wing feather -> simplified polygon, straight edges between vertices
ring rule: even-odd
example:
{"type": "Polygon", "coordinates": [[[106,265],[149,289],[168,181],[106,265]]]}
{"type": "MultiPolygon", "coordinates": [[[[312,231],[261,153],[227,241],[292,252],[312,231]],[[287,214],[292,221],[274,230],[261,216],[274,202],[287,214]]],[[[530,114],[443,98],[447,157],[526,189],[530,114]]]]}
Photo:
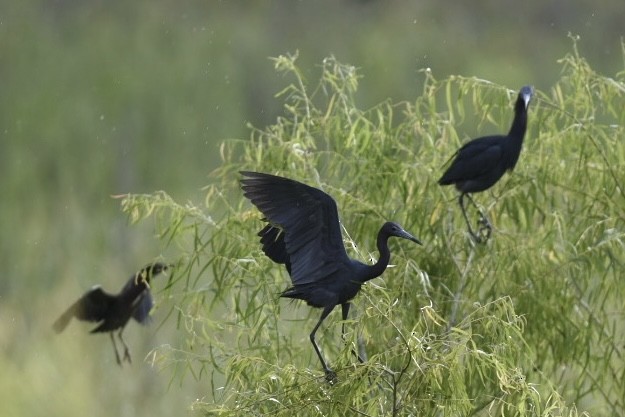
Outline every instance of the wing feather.
{"type": "Polygon", "coordinates": [[[139,297],[133,310],[132,317],[138,322],[142,324],[146,324],[150,322],[151,318],[149,314],[154,304],[154,302],[151,293],[148,289],[145,289],[140,297],[139,297]]]}
{"type": "Polygon", "coordinates": [[[241,181],[244,194],[263,214],[271,225],[278,227],[284,235],[282,244],[278,234],[265,227],[265,233],[261,238],[265,252],[272,260],[284,258],[286,264],[284,249],[288,257],[291,278],[294,285],[302,285],[319,281],[338,269],[348,261],[341,234],[337,206],[332,197],[320,190],[290,179],[256,172],[241,172],[245,178],[241,181]],[[273,238],[275,243],[269,246],[262,238],[269,232],[268,238],[273,238]],[[266,249],[273,250],[270,255],[266,249]]]}
{"type": "Polygon", "coordinates": [[[103,321],[106,317],[112,305],[114,304],[115,298],[111,295],[102,290],[101,286],[94,286],[75,302],[54,322],[53,327],[56,332],[62,332],[73,317],[83,321],[98,322],[103,321]]]}
{"type": "Polygon", "coordinates": [[[458,150],[454,159],[439,181],[440,185],[446,185],[477,178],[489,173],[494,165],[498,164],[501,160],[503,149],[499,136],[487,136],[470,141],[458,150]],[[466,173],[472,173],[469,178],[466,173]]]}
{"type": "Polygon", "coordinates": [[[76,304],[77,306],[75,313],[75,317],[80,320],[95,322],[101,321],[105,319],[111,306],[114,304],[115,300],[114,296],[106,292],[99,286],[95,286],[81,297],[76,304]]]}

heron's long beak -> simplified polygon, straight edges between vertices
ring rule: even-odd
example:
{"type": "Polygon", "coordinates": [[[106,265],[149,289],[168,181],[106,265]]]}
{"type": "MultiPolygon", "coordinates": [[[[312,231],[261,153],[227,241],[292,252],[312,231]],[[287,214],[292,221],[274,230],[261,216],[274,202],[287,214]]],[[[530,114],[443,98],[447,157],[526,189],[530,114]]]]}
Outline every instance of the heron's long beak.
{"type": "Polygon", "coordinates": [[[402,230],[401,234],[400,238],[401,237],[414,242],[420,245],[422,245],[422,242],[418,239],[406,231],[404,230],[402,230]]]}
{"type": "Polygon", "coordinates": [[[527,108],[534,94],[534,90],[533,86],[524,86],[521,90],[521,94],[525,104],[526,109],[527,108]]]}

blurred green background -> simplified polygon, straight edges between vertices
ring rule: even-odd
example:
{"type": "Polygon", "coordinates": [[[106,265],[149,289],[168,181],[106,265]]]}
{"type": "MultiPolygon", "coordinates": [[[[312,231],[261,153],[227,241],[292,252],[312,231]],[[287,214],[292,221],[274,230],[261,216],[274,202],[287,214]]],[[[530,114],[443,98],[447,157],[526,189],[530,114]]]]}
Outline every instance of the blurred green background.
{"type": "Polygon", "coordinates": [[[173,320],[164,321],[174,301],[158,295],[165,281],[154,284],[158,306],[153,325],[144,329],[132,322],[125,333],[136,362],[122,369],[116,366],[108,337],[88,335],[89,325],[74,323],[58,337],[49,327],[58,314],[93,284],[100,283],[109,291],[117,291],[134,271],[155,258],[176,256],[170,249],[164,252],[149,223],[131,227],[111,195],[165,190],[177,200],[202,200],[209,173],[219,165],[219,143],[226,138],[248,138],[250,125],[264,127],[282,113],[282,101],[273,96],[291,82],[276,74],[268,57],[299,51],[299,65],[309,79],[316,79],[323,58],[332,55],[359,68],[363,77],[357,96],[362,109],[384,100],[412,100],[421,92],[423,68],[430,68],[437,79],[453,74],[478,77],[516,89],[528,83],[546,91],[558,79],[561,67],[557,61],[572,49],[570,35],[579,36],[578,48],[594,69],[609,76],[623,70],[621,43],[624,32],[625,3],[621,0],[577,1],[551,0],[466,2],[354,0],[332,1],[145,1],[5,0],[0,3],[0,188],[3,200],[0,209],[2,277],[0,281],[0,403],[6,416],[167,416],[181,413],[210,390],[191,376],[182,378],[143,360],[157,346],[178,344],[184,335],[173,320]]]}

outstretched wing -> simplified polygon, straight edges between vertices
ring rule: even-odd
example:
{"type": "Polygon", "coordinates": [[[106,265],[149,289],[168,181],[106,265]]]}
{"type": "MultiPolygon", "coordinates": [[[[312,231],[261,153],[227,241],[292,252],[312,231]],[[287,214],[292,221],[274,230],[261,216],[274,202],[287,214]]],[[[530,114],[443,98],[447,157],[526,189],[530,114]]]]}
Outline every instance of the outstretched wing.
{"type": "Polygon", "coordinates": [[[150,280],[167,268],[160,267],[154,274],[154,269],[157,264],[150,264],[135,274],[130,277],[120,292],[120,296],[124,295],[128,296],[132,294],[131,316],[138,322],[142,324],[146,324],[150,322],[150,318],[149,314],[154,304],[154,302],[149,287],[150,280]]]}
{"type": "Polygon", "coordinates": [[[113,296],[107,293],[99,286],[94,286],[88,291],[62,314],[53,325],[54,331],[61,332],[67,325],[72,317],[85,321],[98,322],[104,320],[115,300],[113,296]]]}
{"type": "Polygon", "coordinates": [[[268,223],[258,234],[261,239],[262,249],[265,254],[273,261],[279,264],[284,264],[290,275],[291,273],[291,267],[290,258],[286,248],[285,240],[285,233],[278,227],[268,223]]]}
{"type": "MultiPolygon", "coordinates": [[[[349,261],[343,244],[336,203],[329,195],[320,190],[290,179],[256,172],[240,172],[245,178],[241,180],[244,194],[263,214],[271,225],[278,226],[284,233],[283,241],[290,263],[290,274],[294,286],[316,282],[330,275],[349,261]]],[[[279,234],[266,228],[269,233],[268,238],[274,239],[275,244],[269,244],[261,239],[265,252],[273,261],[284,255],[281,245],[279,234]]]]}
{"type": "Polygon", "coordinates": [[[502,160],[502,156],[503,150],[500,136],[486,136],[470,141],[458,150],[453,161],[439,180],[439,184],[444,185],[452,184],[460,181],[464,181],[478,178],[487,173],[502,160]]]}
{"type": "Polygon", "coordinates": [[[137,300],[133,310],[132,317],[138,322],[142,324],[148,324],[151,320],[149,314],[154,304],[154,302],[151,293],[148,289],[145,289],[142,294],[137,300]]]}

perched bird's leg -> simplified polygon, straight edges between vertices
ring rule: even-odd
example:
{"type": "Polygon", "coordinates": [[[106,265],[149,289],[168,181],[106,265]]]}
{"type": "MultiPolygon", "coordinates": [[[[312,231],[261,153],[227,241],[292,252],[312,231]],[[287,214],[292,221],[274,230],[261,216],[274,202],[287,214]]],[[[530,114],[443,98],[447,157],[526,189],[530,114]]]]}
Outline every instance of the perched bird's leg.
{"type": "Polygon", "coordinates": [[[475,206],[475,203],[469,194],[463,193],[461,193],[459,199],[459,204],[466,223],[467,225],[468,231],[471,236],[477,243],[481,243],[481,241],[480,237],[476,234],[474,232],[471,226],[471,223],[468,218],[465,207],[464,202],[464,196],[467,195],[471,201],[475,206]]]}
{"type": "Polygon", "coordinates": [[[342,321],[343,319],[342,328],[342,337],[344,341],[345,339],[345,322],[347,319],[350,307],[350,303],[348,302],[346,303],[341,304],[342,310],[342,321]]]}
{"type": "Polygon", "coordinates": [[[111,338],[113,345],[117,364],[121,366],[122,364],[116,345],[113,333],[114,332],[110,332],[109,334],[111,338]]]}
{"type": "Polygon", "coordinates": [[[118,335],[118,337],[122,343],[124,347],[124,360],[126,360],[129,362],[127,363],[132,363],[131,357],[130,353],[129,348],[125,342],[123,338],[122,333],[124,329],[124,327],[122,327],[119,332],[118,335]]]}
{"type": "Polygon", "coordinates": [[[480,226],[478,230],[478,234],[480,235],[481,243],[486,243],[489,239],[491,235],[492,231],[492,226],[490,222],[487,217],[484,216],[479,220],[480,226]]]}
{"type": "Polygon", "coordinates": [[[324,370],[326,374],[326,379],[331,385],[335,382],[337,377],[335,372],[328,367],[318,346],[315,339],[315,335],[317,331],[321,324],[333,309],[336,305],[329,305],[324,308],[320,318],[318,322],[312,331],[310,335],[310,340],[316,352],[324,370]]]}
{"type": "Polygon", "coordinates": [[[492,226],[487,216],[475,202],[472,198],[470,194],[467,194],[467,196],[478,212],[481,218],[478,221],[478,230],[476,238],[477,243],[486,243],[490,237],[492,230],[492,226]]]}
{"type": "MultiPolygon", "coordinates": [[[[360,363],[364,363],[366,359],[366,353],[364,347],[364,342],[361,337],[357,337],[357,345],[358,351],[352,349],[352,352],[357,358],[360,363]]],[[[343,322],[342,327],[342,337],[345,342],[345,322],[347,319],[349,311],[351,304],[348,302],[341,304],[342,310],[342,318],[343,322]]]]}
{"type": "Polygon", "coordinates": [[[485,244],[491,236],[492,228],[491,224],[486,215],[476,203],[473,199],[470,194],[466,193],[462,193],[459,198],[459,203],[461,207],[462,211],[464,217],[470,234],[476,243],[481,244],[485,244]],[[478,221],[478,230],[476,234],[471,227],[471,223],[468,218],[465,207],[464,202],[464,198],[465,194],[478,212],[480,217],[478,221]]]}

